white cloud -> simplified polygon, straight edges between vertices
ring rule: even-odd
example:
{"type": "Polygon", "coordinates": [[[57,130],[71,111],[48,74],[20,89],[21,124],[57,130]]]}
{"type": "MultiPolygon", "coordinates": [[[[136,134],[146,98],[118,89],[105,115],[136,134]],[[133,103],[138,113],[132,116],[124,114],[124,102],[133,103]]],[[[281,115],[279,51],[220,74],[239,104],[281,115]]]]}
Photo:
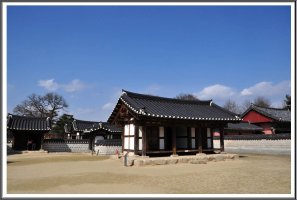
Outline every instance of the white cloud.
{"type": "Polygon", "coordinates": [[[51,79],[47,80],[39,80],[38,82],[38,86],[45,88],[46,90],[53,91],[57,91],[55,90],[61,89],[67,92],[73,92],[81,90],[85,88],[86,86],[85,84],[78,79],[75,79],[71,81],[67,84],[60,84],[56,82],[55,81],[54,79],[51,79]]]}
{"type": "Polygon", "coordinates": [[[216,85],[213,85],[206,87],[201,91],[195,94],[196,95],[197,95],[199,99],[212,99],[216,98],[221,99],[227,99],[234,95],[236,93],[233,88],[226,86],[218,84],[214,84],[216,85]]]}
{"type": "Polygon", "coordinates": [[[291,82],[287,80],[278,83],[268,82],[264,81],[243,89],[237,88],[233,88],[223,85],[217,84],[206,87],[199,92],[194,94],[200,99],[203,100],[209,99],[213,99],[217,104],[222,105],[229,99],[236,101],[239,105],[243,104],[246,100],[253,101],[257,97],[261,96],[265,97],[271,101],[271,107],[281,107],[286,94],[291,94],[291,82]]]}
{"type": "Polygon", "coordinates": [[[54,82],[54,79],[50,79],[48,80],[39,80],[38,82],[38,86],[40,86],[46,89],[46,90],[53,91],[57,90],[59,87],[58,83],[54,82]]]}
{"type": "Polygon", "coordinates": [[[114,103],[109,102],[109,103],[104,104],[102,107],[103,110],[112,110],[110,109],[114,108],[114,103]]]}
{"type": "Polygon", "coordinates": [[[240,93],[241,96],[274,96],[278,95],[289,94],[291,89],[291,85],[290,81],[283,81],[274,85],[272,82],[260,82],[248,88],[243,89],[240,93]]]}
{"type": "Polygon", "coordinates": [[[79,80],[77,79],[72,80],[70,83],[69,83],[65,85],[61,85],[62,88],[67,92],[73,92],[81,90],[85,88],[87,86],[79,80]]]}

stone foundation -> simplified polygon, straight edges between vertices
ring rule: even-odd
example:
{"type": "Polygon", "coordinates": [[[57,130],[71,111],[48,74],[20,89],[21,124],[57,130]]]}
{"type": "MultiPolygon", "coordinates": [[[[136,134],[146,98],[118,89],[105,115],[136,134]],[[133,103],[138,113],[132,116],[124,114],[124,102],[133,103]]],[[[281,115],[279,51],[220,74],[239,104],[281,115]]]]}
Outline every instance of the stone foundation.
{"type": "Polygon", "coordinates": [[[187,156],[167,157],[151,157],[131,156],[127,156],[127,160],[125,164],[125,157],[123,156],[121,160],[122,161],[124,165],[131,166],[135,166],[140,167],[145,166],[162,165],[181,164],[185,163],[198,164],[207,164],[207,162],[212,161],[216,162],[220,161],[224,161],[228,159],[230,160],[234,160],[239,158],[240,157],[236,154],[208,154],[210,155],[202,154],[198,154],[195,156],[187,156]]]}

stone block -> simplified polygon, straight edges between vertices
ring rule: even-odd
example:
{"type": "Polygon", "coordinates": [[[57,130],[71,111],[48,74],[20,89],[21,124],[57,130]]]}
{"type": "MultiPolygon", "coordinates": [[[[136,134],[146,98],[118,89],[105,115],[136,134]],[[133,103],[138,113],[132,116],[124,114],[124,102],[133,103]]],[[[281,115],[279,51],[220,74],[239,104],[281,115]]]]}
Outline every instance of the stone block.
{"type": "Polygon", "coordinates": [[[178,159],[173,158],[169,158],[167,161],[168,164],[177,164],[178,163],[178,159]]]}
{"type": "Polygon", "coordinates": [[[128,158],[127,161],[127,166],[132,166],[134,163],[134,159],[128,158]]]}
{"type": "Polygon", "coordinates": [[[224,161],[225,160],[225,156],[223,155],[214,155],[214,161],[216,162],[220,161],[224,161]]]}
{"type": "Polygon", "coordinates": [[[152,165],[166,165],[167,164],[167,160],[165,159],[152,159],[152,165]]]}
{"type": "Polygon", "coordinates": [[[144,159],[143,162],[144,165],[152,165],[152,160],[150,159],[144,159]]]}
{"type": "Polygon", "coordinates": [[[178,163],[188,163],[190,159],[189,157],[183,157],[178,159],[178,163]]]}
{"type": "Polygon", "coordinates": [[[193,159],[189,162],[192,164],[207,164],[207,161],[205,160],[193,159]]]}
{"type": "Polygon", "coordinates": [[[144,160],[140,159],[136,159],[138,160],[134,160],[134,166],[139,167],[146,165],[144,164],[144,160]]]}
{"type": "Polygon", "coordinates": [[[237,154],[229,154],[228,157],[229,159],[233,159],[234,160],[239,159],[239,155],[237,154]]]}
{"type": "Polygon", "coordinates": [[[208,158],[206,154],[195,154],[197,155],[193,158],[195,159],[202,160],[206,160],[207,162],[208,158]]]}
{"type": "Polygon", "coordinates": [[[197,153],[196,156],[206,156],[206,154],[204,153],[197,153]]]}
{"type": "Polygon", "coordinates": [[[207,157],[208,161],[213,161],[215,159],[213,155],[208,155],[207,157]]]}

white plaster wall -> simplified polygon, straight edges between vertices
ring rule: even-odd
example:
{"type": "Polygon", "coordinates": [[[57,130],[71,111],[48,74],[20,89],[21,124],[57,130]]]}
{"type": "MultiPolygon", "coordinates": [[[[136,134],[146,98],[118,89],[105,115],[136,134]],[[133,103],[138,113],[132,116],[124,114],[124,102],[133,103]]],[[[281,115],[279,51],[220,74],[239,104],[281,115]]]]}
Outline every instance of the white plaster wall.
{"type": "MultiPolygon", "coordinates": [[[[235,153],[247,153],[266,154],[282,154],[289,155],[291,152],[291,140],[286,139],[282,140],[268,140],[262,139],[264,140],[224,140],[224,147],[226,152],[235,153]]],[[[220,141],[218,140],[214,140],[214,148],[220,148],[220,141]]]]}
{"type": "Polygon", "coordinates": [[[129,137],[124,137],[124,149],[129,149],[129,137]]]}
{"type": "Polygon", "coordinates": [[[130,144],[129,148],[130,150],[134,150],[134,137],[129,137],[130,142],[129,146],[130,144]]]}
{"type": "Polygon", "coordinates": [[[139,139],[139,150],[142,150],[142,139],[139,139]]]}
{"type": "Polygon", "coordinates": [[[129,134],[129,124],[127,124],[126,126],[125,124],[124,131],[124,135],[128,136],[129,134]]]}
{"type": "Polygon", "coordinates": [[[95,150],[96,154],[101,155],[115,155],[118,150],[118,153],[121,153],[122,149],[122,147],[120,146],[104,146],[98,145],[100,146],[95,146],[95,150]]]}

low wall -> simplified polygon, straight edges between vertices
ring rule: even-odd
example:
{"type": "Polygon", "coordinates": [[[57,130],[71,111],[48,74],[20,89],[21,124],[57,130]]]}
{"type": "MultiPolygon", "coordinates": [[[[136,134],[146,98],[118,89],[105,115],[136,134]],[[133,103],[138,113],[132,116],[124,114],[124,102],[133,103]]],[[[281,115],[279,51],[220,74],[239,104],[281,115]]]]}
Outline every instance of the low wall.
{"type": "Polygon", "coordinates": [[[12,148],[12,139],[8,138],[7,141],[7,154],[13,153],[14,152],[12,148]]]}
{"type": "Polygon", "coordinates": [[[101,155],[115,155],[117,151],[119,154],[123,152],[122,151],[121,140],[98,140],[95,145],[95,150],[96,154],[101,155]]]}
{"type": "Polygon", "coordinates": [[[56,139],[45,139],[43,143],[43,149],[49,152],[80,152],[84,153],[86,152],[90,152],[89,147],[89,140],[66,140],[60,139],[62,140],[56,139]]]}
{"type": "MultiPolygon", "coordinates": [[[[43,143],[43,149],[49,152],[90,152],[89,147],[89,140],[76,140],[68,139],[70,140],[58,139],[45,139],[43,143]]],[[[100,140],[95,143],[95,147],[94,149],[97,155],[115,155],[117,150],[119,154],[123,152],[122,151],[121,140],[100,140]]]]}
{"type": "MultiPolygon", "coordinates": [[[[290,135],[288,134],[284,134],[280,135],[258,135],[252,136],[254,135],[230,136],[225,136],[224,144],[225,150],[228,153],[241,153],[264,154],[288,155],[292,154],[291,153],[291,142],[290,135]]],[[[220,146],[220,141],[216,138],[214,136],[214,148],[219,148],[220,146]]]]}

